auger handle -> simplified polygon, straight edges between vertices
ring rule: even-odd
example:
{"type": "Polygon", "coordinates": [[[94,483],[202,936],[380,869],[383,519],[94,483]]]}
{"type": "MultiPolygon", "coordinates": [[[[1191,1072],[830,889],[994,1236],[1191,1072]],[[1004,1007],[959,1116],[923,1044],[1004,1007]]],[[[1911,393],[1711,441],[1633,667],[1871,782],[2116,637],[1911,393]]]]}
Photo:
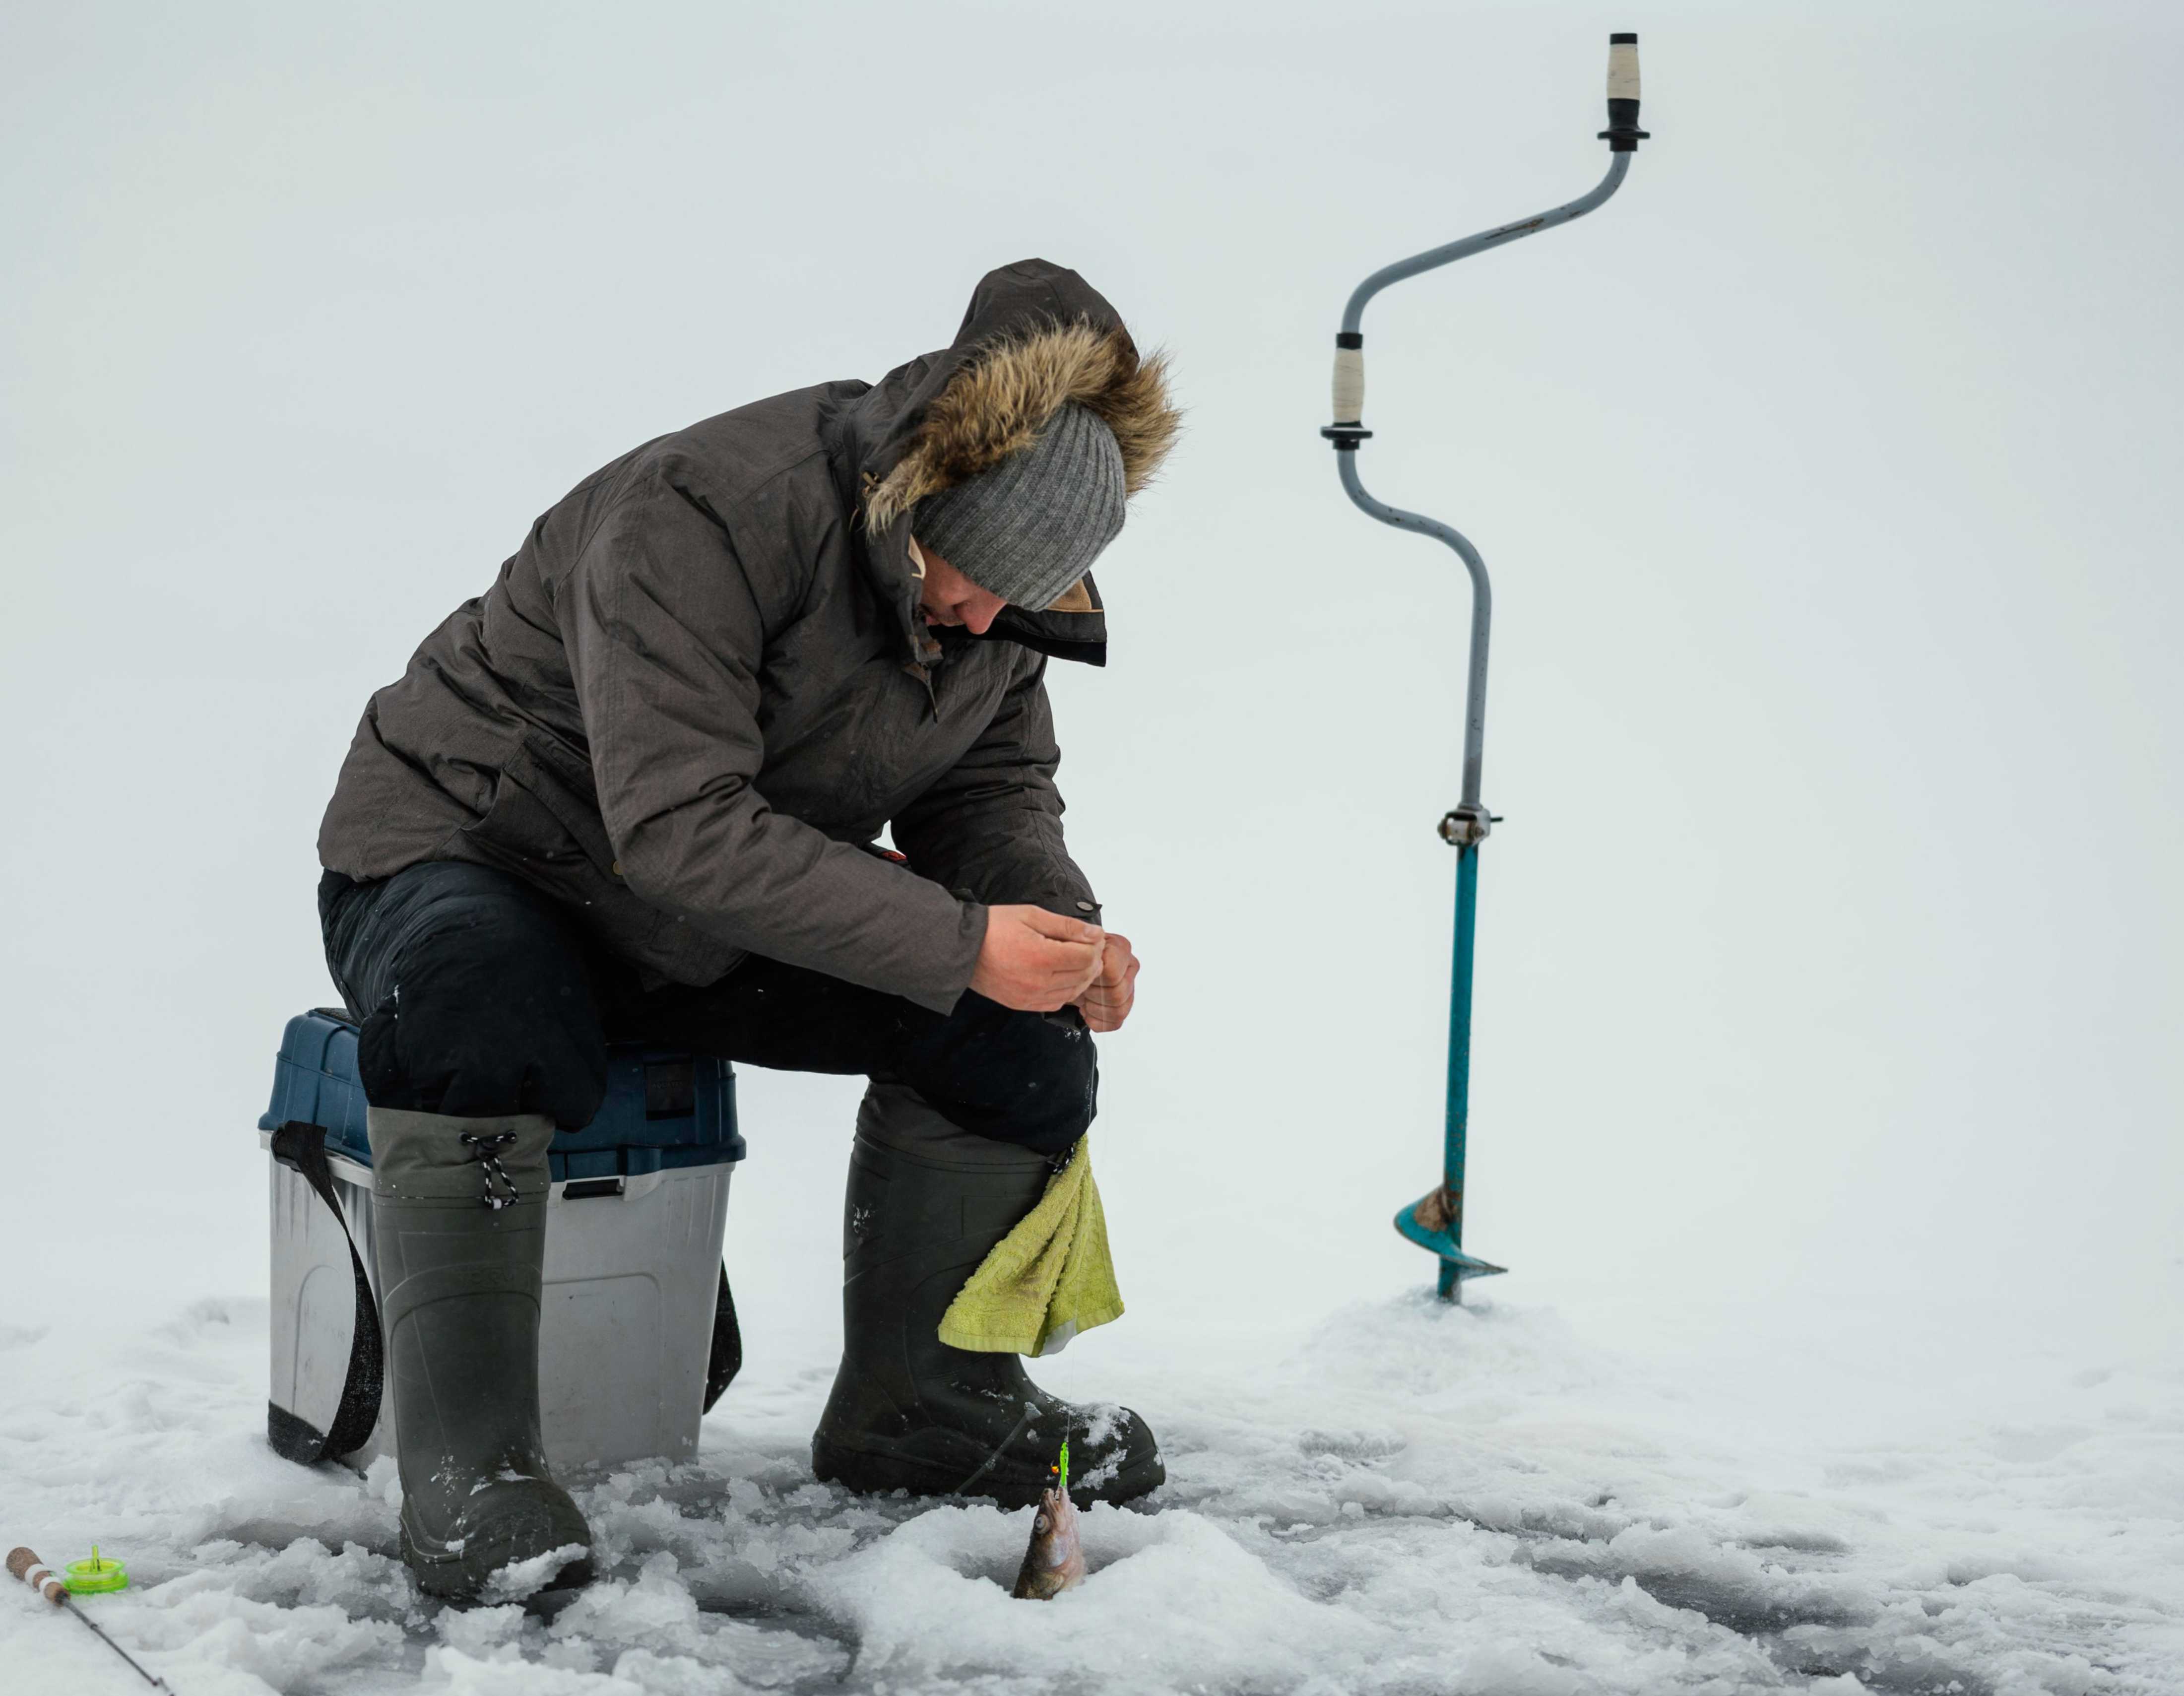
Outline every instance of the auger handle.
{"type": "Polygon", "coordinates": [[[1636,152],[1639,142],[1651,137],[1649,132],[1638,129],[1641,94],[1641,81],[1637,35],[1634,32],[1612,33],[1606,89],[1609,128],[1601,132],[1599,138],[1609,140],[1611,153],[1636,152]]]}
{"type": "MultiPolygon", "coordinates": [[[[1346,304],[1336,343],[1332,378],[1333,423],[1321,432],[1339,451],[1353,449],[1373,432],[1361,428],[1365,383],[1361,316],[1369,299],[1390,284],[1581,216],[1605,201],[1620,185],[1629,160],[1617,159],[1601,186],[1577,201],[1426,252],[1378,271],[1357,287],[1346,304]]],[[[1633,153],[1651,132],[1639,129],[1641,78],[1636,32],[1612,33],[1605,90],[1609,127],[1599,133],[1613,154],[1633,153]]]]}

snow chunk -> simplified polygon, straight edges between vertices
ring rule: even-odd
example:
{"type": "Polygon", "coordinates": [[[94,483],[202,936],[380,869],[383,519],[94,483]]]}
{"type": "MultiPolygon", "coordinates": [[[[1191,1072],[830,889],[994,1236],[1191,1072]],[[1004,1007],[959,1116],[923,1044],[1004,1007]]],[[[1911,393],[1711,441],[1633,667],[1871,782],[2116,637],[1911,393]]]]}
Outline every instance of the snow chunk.
{"type": "Polygon", "coordinates": [[[490,1574],[481,1591],[482,1598],[489,1603],[521,1602],[544,1589],[568,1566],[587,1557],[588,1546],[572,1543],[521,1560],[509,1563],[490,1574]]]}

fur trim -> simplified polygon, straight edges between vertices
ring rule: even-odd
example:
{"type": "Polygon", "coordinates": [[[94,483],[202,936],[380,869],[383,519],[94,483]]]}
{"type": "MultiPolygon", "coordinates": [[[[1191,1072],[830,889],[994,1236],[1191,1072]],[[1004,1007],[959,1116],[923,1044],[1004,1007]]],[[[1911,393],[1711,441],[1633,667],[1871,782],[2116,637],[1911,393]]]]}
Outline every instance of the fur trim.
{"type": "Polygon", "coordinates": [[[1108,425],[1121,448],[1127,494],[1134,495],[1154,477],[1179,431],[1181,414],[1167,395],[1167,357],[1161,353],[1142,360],[1121,330],[1102,332],[1084,320],[1010,336],[973,351],[932,401],[897,465],[868,489],[866,523],[876,535],[927,496],[961,484],[1031,444],[1064,403],[1080,403],[1108,425]]]}

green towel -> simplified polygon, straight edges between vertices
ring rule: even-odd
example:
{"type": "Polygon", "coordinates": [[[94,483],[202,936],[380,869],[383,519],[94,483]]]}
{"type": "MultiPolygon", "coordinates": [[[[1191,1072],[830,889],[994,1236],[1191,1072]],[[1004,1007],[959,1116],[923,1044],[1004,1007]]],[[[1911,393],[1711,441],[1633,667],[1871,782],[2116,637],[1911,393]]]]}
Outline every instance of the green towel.
{"type": "Polygon", "coordinates": [[[961,1290],[941,1319],[938,1335],[942,1342],[964,1350],[1043,1355],[1058,1353],[1076,1334],[1119,1318],[1124,1310],[1111,1259],[1100,1198],[1089,1169],[1088,1137],[1081,1138],[1067,1165],[1050,1179],[1039,1202],[991,1252],[961,1290]]]}

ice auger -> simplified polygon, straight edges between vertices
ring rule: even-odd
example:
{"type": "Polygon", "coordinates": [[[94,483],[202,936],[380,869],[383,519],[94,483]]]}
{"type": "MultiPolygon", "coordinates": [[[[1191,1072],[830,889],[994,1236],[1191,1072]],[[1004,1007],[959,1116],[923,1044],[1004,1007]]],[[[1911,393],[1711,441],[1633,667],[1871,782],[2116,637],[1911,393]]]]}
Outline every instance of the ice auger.
{"type": "Polygon", "coordinates": [[[1461,800],[1439,823],[1439,834],[1458,851],[1446,1086],[1444,1168],[1441,1185],[1396,1215],[1397,1231],[1440,1257],[1438,1293],[1444,1301],[1460,1302],[1462,1280],[1507,1269],[1464,1252],[1462,1242],[1479,847],[1496,820],[1479,799],[1491,599],[1488,574],[1480,554],[1465,537],[1446,524],[1381,503],[1365,491],[1357,470],[1358,449],[1373,434],[1361,425],[1364,390],[1362,316],[1371,299],[1391,284],[1574,220],[1604,204],[1620,187],[1645,131],[1639,129],[1640,77],[1636,35],[1611,34],[1607,85],[1610,165],[1605,177],[1588,194],[1551,210],[1434,248],[1375,271],[1350,295],[1337,335],[1333,377],[1334,422],[1320,432],[1334,447],[1342,487],[1357,506],[1379,522],[1439,538],[1462,559],[1473,588],[1461,800]]]}

